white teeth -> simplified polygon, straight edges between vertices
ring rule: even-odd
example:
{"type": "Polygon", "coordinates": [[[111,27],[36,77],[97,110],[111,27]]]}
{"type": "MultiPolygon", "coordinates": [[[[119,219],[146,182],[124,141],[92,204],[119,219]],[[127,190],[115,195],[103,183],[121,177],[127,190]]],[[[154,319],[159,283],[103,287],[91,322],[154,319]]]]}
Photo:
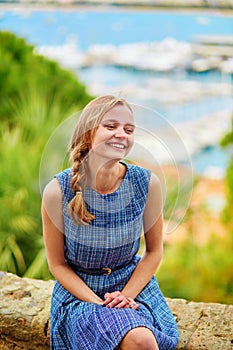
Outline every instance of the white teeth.
{"type": "Polygon", "coordinates": [[[111,143],[110,145],[113,147],[121,149],[124,149],[126,147],[124,145],[120,144],[111,143]]]}

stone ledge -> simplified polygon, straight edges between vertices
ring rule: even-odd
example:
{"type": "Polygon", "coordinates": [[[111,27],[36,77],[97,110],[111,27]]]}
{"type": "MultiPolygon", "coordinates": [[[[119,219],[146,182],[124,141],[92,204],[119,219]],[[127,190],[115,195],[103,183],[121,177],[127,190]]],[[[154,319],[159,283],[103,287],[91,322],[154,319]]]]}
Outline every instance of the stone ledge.
{"type": "MultiPolygon", "coordinates": [[[[17,350],[44,350],[49,349],[49,314],[50,300],[54,282],[37,280],[26,278],[21,278],[13,274],[0,272],[0,349],[8,350],[12,349],[17,350]]],[[[180,341],[177,350],[194,350],[198,349],[209,350],[233,350],[233,305],[228,305],[213,303],[204,303],[190,302],[183,299],[166,299],[177,320],[180,333],[180,341]]]]}

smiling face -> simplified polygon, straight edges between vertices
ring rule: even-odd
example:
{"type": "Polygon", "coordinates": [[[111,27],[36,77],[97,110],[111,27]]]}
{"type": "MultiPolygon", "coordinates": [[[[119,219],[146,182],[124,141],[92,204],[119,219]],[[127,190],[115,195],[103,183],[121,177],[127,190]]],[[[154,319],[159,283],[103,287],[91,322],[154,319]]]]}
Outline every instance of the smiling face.
{"type": "Polygon", "coordinates": [[[134,140],[134,132],[135,128],[133,114],[127,106],[119,104],[110,109],[103,117],[96,131],[94,139],[92,145],[92,150],[93,154],[109,159],[116,159],[120,160],[126,156],[132,148],[134,140]]]}

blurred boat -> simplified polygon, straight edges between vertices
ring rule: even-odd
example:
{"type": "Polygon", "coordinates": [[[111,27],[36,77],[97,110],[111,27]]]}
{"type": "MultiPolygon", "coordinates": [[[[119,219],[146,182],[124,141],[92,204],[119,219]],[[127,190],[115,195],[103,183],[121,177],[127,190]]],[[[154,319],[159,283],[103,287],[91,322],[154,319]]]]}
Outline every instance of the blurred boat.
{"type": "Polygon", "coordinates": [[[67,68],[74,69],[95,65],[111,65],[113,66],[131,68],[139,70],[149,70],[157,72],[169,72],[177,69],[184,70],[189,70],[197,72],[203,72],[211,70],[218,70],[226,74],[233,74],[232,62],[233,58],[233,40],[230,38],[221,41],[224,45],[217,44],[211,45],[208,44],[216,41],[210,39],[207,41],[203,37],[203,43],[199,37],[198,42],[191,43],[180,41],[170,37],[159,42],[141,42],[129,44],[125,44],[118,46],[110,44],[101,45],[99,44],[90,45],[88,49],[84,52],[80,50],[76,43],[71,40],[64,45],[54,46],[41,46],[35,49],[35,51],[52,59],[56,60],[62,65],[67,68]],[[228,41],[228,45],[224,44],[228,41]]]}

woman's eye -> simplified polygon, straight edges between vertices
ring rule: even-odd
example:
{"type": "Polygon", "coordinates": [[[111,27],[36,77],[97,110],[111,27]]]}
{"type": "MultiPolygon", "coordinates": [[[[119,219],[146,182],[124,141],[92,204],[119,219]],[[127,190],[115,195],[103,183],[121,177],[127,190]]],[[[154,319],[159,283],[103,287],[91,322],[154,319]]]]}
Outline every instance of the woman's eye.
{"type": "Polygon", "coordinates": [[[116,127],[113,125],[106,125],[105,127],[110,130],[112,130],[116,127]]]}
{"type": "Polygon", "coordinates": [[[126,128],[125,131],[127,134],[133,134],[134,133],[134,129],[130,128],[126,128]]]}
{"type": "MultiPolygon", "coordinates": [[[[103,124],[103,125],[106,129],[112,131],[110,130],[114,130],[118,128],[118,125],[116,124],[103,124]]],[[[130,127],[124,127],[124,129],[125,133],[129,134],[133,134],[134,132],[134,128],[129,126],[130,127]]]]}

